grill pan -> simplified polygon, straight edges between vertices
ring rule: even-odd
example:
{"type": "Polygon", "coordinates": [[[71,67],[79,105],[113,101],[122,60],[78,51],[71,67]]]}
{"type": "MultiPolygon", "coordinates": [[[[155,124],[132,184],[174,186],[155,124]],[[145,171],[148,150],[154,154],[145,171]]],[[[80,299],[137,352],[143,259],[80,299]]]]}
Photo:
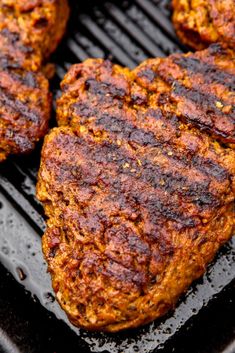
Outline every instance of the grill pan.
{"type": "MultiPolygon", "coordinates": [[[[142,328],[117,334],[105,334],[89,333],[72,326],[55,300],[51,287],[50,276],[46,272],[46,264],[41,253],[41,237],[45,228],[42,208],[35,196],[36,177],[40,159],[40,146],[29,156],[12,158],[0,166],[0,263],[1,287],[0,304],[0,352],[47,353],[83,353],[90,352],[131,353],[136,352],[145,353],[162,351],[167,352],[221,352],[235,333],[235,324],[232,313],[235,308],[233,300],[235,292],[235,238],[223,247],[203,278],[194,283],[178,304],[175,310],[163,318],[142,328]],[[210,340],[213,333],[218,331],[212,344],[210,340]],[[208,338],[203,336],[204,329],[208,334],[208,338]],[[201,347],[197,341],[197,334],[201,342],[201,347]],[[212,332],[207,326],[212,325],[212,332]]],[[[70,65],[91,57],[101,57],[110,59],[119,64],[133,68],[148,57],[165,56],[175,52],[188,51],[178,40],[174,32],[170,18],[170,0],[94,1],[86,0],[85,5],[78,1],[71,1],[71,16],[67,35],[51,60],[56,63],[56,74],[50,85],[55,99],[60,94],[59,83],[70,65]]],[[[234,346],[230,345],[226,350],[234,352],[234,346]]],[[[52,117],[51,126],[55,126],[55,119],[52,117]]]]}

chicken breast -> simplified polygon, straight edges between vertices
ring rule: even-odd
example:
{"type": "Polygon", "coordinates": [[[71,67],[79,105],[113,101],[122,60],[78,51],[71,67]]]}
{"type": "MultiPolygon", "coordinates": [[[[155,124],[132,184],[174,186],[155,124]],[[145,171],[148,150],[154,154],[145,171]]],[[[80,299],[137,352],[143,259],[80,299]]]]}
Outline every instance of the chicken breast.
{"type": "Polygon", "coordinates": [[[39,69],[43,63],[56,48],[64,33],[69,14],[69,9],[67,0],[29,0],[25,1],[19,0],[0,0],[0,41],[1,55],[5,54],[23,67],[34,71],[39,69]]]}
{"type": "Polygon", "coordinates": [[[47,131],[51,108],[51,95],[49,91],[49,83],[42,73],[38,72],[34,72],[23,69],[16,63],[5,56],[2,57],[0,52],[0,163],[10,154],[28,153],[34,148],[37,141],[44,136],[47,131]]]}
{"type": "Polygon", "coordinates": [[[182,42],[195,49],[199,50],[208,47],[211,43],[220,42],[234,50],[235,44],[235,5],[234,0],[173,0],[173,21],[177,33],[182,42]]]}
{"type": "MultiPolygon", "coordinates": [[[[235,153],[231,148],[225,147],[200,128],[199,122],[187,123],[170,102],[171,94],[169,83],[158,76],[153,68],[154,61],[148,61],[133,71],[100,59],[91,59],[72,67],[62,82],[62,97],[58,100],[57,117],[60,127],[54,128],[46,138],[44,143],[37,187],[37,197],[43,204],[48,218],[46,231],[43,237],[43,249],[57,299],[73,324],[87,329],[113,332],[145,324],[161,316],[175,306],[178,298],[197,277],[201,276],[221,245],[232,236],[234,218],[233,203],[234,199],[235,153]]],[[[229,72],[224,61],[224,71],[230,77],[229,72]]],[[[165,61],[171,63],[174,56],[165,61]]],[[[157,68],[160,59],[155,59],[157,68]]],[[[213,55],[206,51],[204,55],[213,55]]],[[[210,80],[217,81],[210,75],[210,80]]]]}

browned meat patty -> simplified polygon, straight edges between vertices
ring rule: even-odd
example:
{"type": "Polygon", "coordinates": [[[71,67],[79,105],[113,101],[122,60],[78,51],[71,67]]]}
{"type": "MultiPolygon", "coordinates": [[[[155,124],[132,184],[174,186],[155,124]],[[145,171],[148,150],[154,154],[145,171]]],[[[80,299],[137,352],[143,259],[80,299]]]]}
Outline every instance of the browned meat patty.
{"type": "Polygon", "coordinates": [[[4,160],[9,154],[14,154],[30,152],[34,147],[36,142],[46,134],[50,115],[51,98],[48,81],[43,74],[25,70],[5,56],[1,57],[0,53],[0,162],[4,160]]]}
{"type": "Polygon", "coordinates": [[[48,82],[43,74],[38,72],[45,61],[57,46],[64,33],[69,11],[67,0],[29,0],[25,1],[19,0],[0,0],[0,162],[4,160],[9,154],[25,153],[31,151],[34,147],[36,142],[45,135],[47,131],[50,112],[51,99],[48,82]]]}
{"type": "Polygon", "coordinates": [[[30,70],[36,70],[40,68],[42,64],[56,48],[64,33],[66,24],[68,19],[69,11],[67,0],[29,0],[25,1],[19,0],[0,0],[0,41],[1,55],[5,54],[19,63],[23,67],[30,70]]]}
{"type": "Polygon", "coordinates": [[[198,50],[205,48],[211,43],[222,42],[224,45],[234,49],[235,47],[235,4],[234,0],[173,0],[173,21],[177,33],[182,42],[198,50]]]}
{"type": "MultiPolygon", "coordinates": [[[[174,306],[178,298],[194,280],[204,273],[207,263],[212,260],[217,250],[232,235],[234,215],[233,211],[235,164],[235,152],[229,148],[225,148],[205,133],[186,123],[173,111],[167,110],[159,100],[159,92],[155,92],[156,86],[145,81],[145,87],[137,82],[137,72],[97,59],[90,59],[71,68],[62,83],[62,96],[58,102],[58,121],[61,127],[53,129],[45,139],[37,188],[37,196],[44,206],[48,218],[46,231],[43,237],[43,249],[48,265],[57,299],[74,325],[93,330],[116,331],[142,325],[161,316],[174,306]]],[[[149,65],[149,75],[155,77],[149,65]]],[[[164,81],[163,87],[168,86],[164,81]]]]}

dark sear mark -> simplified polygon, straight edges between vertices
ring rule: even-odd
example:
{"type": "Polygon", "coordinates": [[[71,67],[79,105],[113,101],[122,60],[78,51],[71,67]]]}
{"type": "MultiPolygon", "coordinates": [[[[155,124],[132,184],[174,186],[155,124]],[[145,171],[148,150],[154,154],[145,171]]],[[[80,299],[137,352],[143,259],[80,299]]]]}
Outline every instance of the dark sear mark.
{"type": "Polygon", "coordinates": [[[89,79],[85,81],[85,88],[92,94],[103,96],[105,96],[105,94],[109,94],[113,97],[123,98],[127,93],[123,88],[119,88],[112,84],[107,82],[100,82],[94,79],[89,79]]]}
{"type": "Polygon", "coordinates": [[[142,78],[146,78],[150,83],[154,82],[154,81],[158,75],[157,73],[150,68],[146,68],[145,70],[142,70],[138,73],[138,77],[142,78]]]}
{"type": "MultiPolygon", "coordinates": [[[[145,159],[141,157],[137,160],[138,152],[131,154],[114,144],[105,141],[98,145],[93,140],[78,137],[71,140],[67,140],[66,147],[69,151],[70,146],[76,141],[76,149],[73,151],[84,160],[88,159],[95,172],[88,169],[83,169],[82,164],[79,169],[71,174],[71,165],[65,162],[59,172],[59,182],[63,184],[67,180],[76,180],[80,186],[86,184],[86,188],[100,182],[105,189],[109,190],[109,194],[113,196],[120,206],[120,210],[129,198],[135,200],[138,204],[142,204],[148,210],[152,220],[161,221],[162,216],[166,218],[182,224],[182,226],[192,227],[196,224],[194,219],[186,216],[178,210],[182,207],[175,198],[173,204],[170,200],[169,195],[179,195],[179,200],[183,196],[186,203],[191,203],[196,205],[201,211],[205,210],[212,205],[219,208],[220,204],[219,197],[208,192],[209,180],[203,181],[199,183],[196,182],[192,183],[182,175],[176,172],[171,172],[170,166],[167,171],[145,159]],[[149,198],[144,194],[138,192],[145,188],[148,190],[149,198]],[[158,189],[167,191],[168,194],[156,193],[158,189]],[[124,176],[125,183],[123,185],[122,176],[124,176]]],[[[185,210],[186,215],[188,210],[185,210]]]]}
{"type": "Polygon", "coordinates": [[[0,89],[0,103],[3,105],[8,106],[14,111],[18,113],[24,117],[37,124],[41,123],[40,122],[40,116],[34,111],[28,107],[27,103],[23,103],[22,101],[18,100],[17,100],[9,93],[4,92],[4,91],[1,87],[0,89]]]}
{"type": "MultiPolygon", "coordinates": [[[[220,100],[217,96],[210,94],[201,92],[199,89],[190,88],[183,85],[178,82],[174,81],[174,87],[171,94],[174,97],[179,97],[183,99],[189,100],[196,104],[197,107],[200,107],[200,110],[205,114],[214,116],[223,117],[224,115],[223,111],[216,106],[216,102],[219,101],[222,105],[226,105],[226,102],[220,100]]],[[[233,106],[233,109],[232,109],[227,117],[227,119],[231,119],[231,120],[235,121],[235,111],[233,106]]],[[[211,121],[211,127],[213,127],[213,121],[211,121]]],[[[190,116],[190,112],[189,111],[188,116],[190,116]]]]}
{"type": "MultiPolygon", "coordinates": [[[[97,109],[93,106],[89,107],[88,102],[86,103],[76,103],[72,106],[72,110],[81,117],[81,123],[83,117],[87,118],[91,116],[95,117],[95,125],[108,132],[114,133],[116,137],[122,138],[127,140],[127,142],[134,142],[141,146],[158,147],[160,148],[168,144],[168,150],[166,151],[162,148],[162,153],[168,158],[179,161],[182,164],[186,166],[190,163],[196,168],[206,175],[211,176],[221,181],[225,180],[228,176],[227,170],[219,164],[212,160],[198,156],[184,155],[177,150],[177,146],[169,145],[169,140],[165,133],[160,140],[155,136],[154,131],[150,131],[146,129],[140,128],[128,121],[125,117],[113,116],[97,109]]],[[[145,116],[153,116],[164,121],[165,117],[160,110],[154,111],[153,109],[149,109],[145,114],[145,116]]],[[[173,127],[176,127],[180,120],[175,116],[171,116],[165,121],[173,127]]],[[[86,120],[84,120],[84,124],[86,124],[86,120]]]]}
{"type": "Polygon", "coordinates": [[[194,57],[178,56],[179,57],[174,57],[172,58],[173,62],[182,68],[187,70],[189,72],[187,73],[199,74],[203,76],[203,78],[204,82],[210,84],[214,84],[218,83],[226,87],[230,90],[234,90],[235,88],[235,75],[219,68],[215,65],[209,64],[199,59],[194,57]]]}
{"type": "Polygon", "coordinates": [[[48,123],[50,116],[51,96],[49,90],[49,86],[48,81],[41,72],[35,72],[24,68],[16,61],[11,59],[11,57],[2,53],[0,56],[0,151],[0,162],[6,159],[9,154],[29,153],[35,146],[36,142],[44,136],[48,128],[48,123]]]}
{"type": "Polygon", "coordinates": [[[141,65],[135,72],[138,83],[149,89],[152,94],[158,94],[158,104],[166,110],[175,112],[183,122],[189,122],[197,128],[210,134],[218,141],[224,143],[235,143],[235,60],[233,51],[228,49],[221,49],[219,45],[215,45],[203,52],[199,52],[182,55],[172,55],[165,59],[152,59],[141,65]],[[155,74],[156,79],[149,79],[145,72],[150,70],[153,71],[152,78],[155,74]]]}
{"type": "Polygon", "coordinates": [[[39,87],[35,73],[31,71],[23,70],[18,63],[14,62],[4,54],[1,58],[1,53],[0,55],[0,70],[6,71],[7,74],[13,79],[17,82],[17,81],[24,85],[25,85],[32,88],[39,88],[39,87]]]}
{"type": "Polygon", "coordinates": [[[4,28],[4,29],[0,31],[0,35],[1,34],[5,37],[10,41],[10,43],[14,44],[19,41],[20,37],[19,33],[11,32],[8,28],[4,28]]]}

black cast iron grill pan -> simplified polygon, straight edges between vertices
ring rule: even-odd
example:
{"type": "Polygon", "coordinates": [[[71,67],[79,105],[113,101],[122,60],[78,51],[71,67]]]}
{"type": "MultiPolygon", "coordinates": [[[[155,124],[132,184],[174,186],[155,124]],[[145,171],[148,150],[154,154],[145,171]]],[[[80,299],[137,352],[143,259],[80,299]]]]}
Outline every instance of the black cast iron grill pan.
{"type": "MultiPolygon", "coordinates": [[[[122,353],[145,352],[156,352],[162,349],[177,336],[186,329],[188,323],[199,317],[201,310],[210,304],[219,293],[223,292],[235,282],[235,239],[231,240],[221,251],[202,279],[196,282],[182,298],[174,312],[169,313],[166,317],[142,328],[114,335],[90,333],[77,329],[70,324],[64,313],[54,299],[49,276],[46,272],[46,265],[41,252],[41,237],[45,228],[42,208],[35,197],[35,189],[36,179],[40,158],[40,145],[37,150],[27,157],[12,158],[0,166],[0,261],[4,266],[25,288],[38,302],[38,307],[55,315],[54,321],[63,320],[68,327],[63,325],[65,331],[73,331],[73,346],[70,341],[66,343],[66,353],[99,352],[122,353]]],[[[51,84],[55,99],[59,94],[59,84],[70,65],[84,60],[89,57],[97,57],[108,58],[117,63],[132,68],[149,57],[166,56],[175,52],[187,51],[187,48],[180,44],[174,32],[170,18],[170,2],[166,0],[102,1],[87,1],[83,5],[74,0],[71,4],[72,11],[67,36],[52,59],[56,64],[56,75],[51,84]]],[[[22,345],[15,345],[14,333],[10,339],[4,331],[4,325],[0,323],[3,328],[3,336],[0,329],[0,342],[4,345],[3,352],[21,351],[22,345]]],[[[26,292],[21,299],[30,306],[30,296],[26,292]]],[[[40,348],[35,347],[34,351],[29,345],[24,353],[33,352],[40,353],[40,348]]],[[[9,284],[9,292],[17,283],[9,284]]],[[[55,126],[54,118],[50,126],[55,126]]],[[[50,349],[48,344],[48,352],[54,352],[50,349]]],[[[45,346],[42,352],[46,353],[45,346]]]]}

